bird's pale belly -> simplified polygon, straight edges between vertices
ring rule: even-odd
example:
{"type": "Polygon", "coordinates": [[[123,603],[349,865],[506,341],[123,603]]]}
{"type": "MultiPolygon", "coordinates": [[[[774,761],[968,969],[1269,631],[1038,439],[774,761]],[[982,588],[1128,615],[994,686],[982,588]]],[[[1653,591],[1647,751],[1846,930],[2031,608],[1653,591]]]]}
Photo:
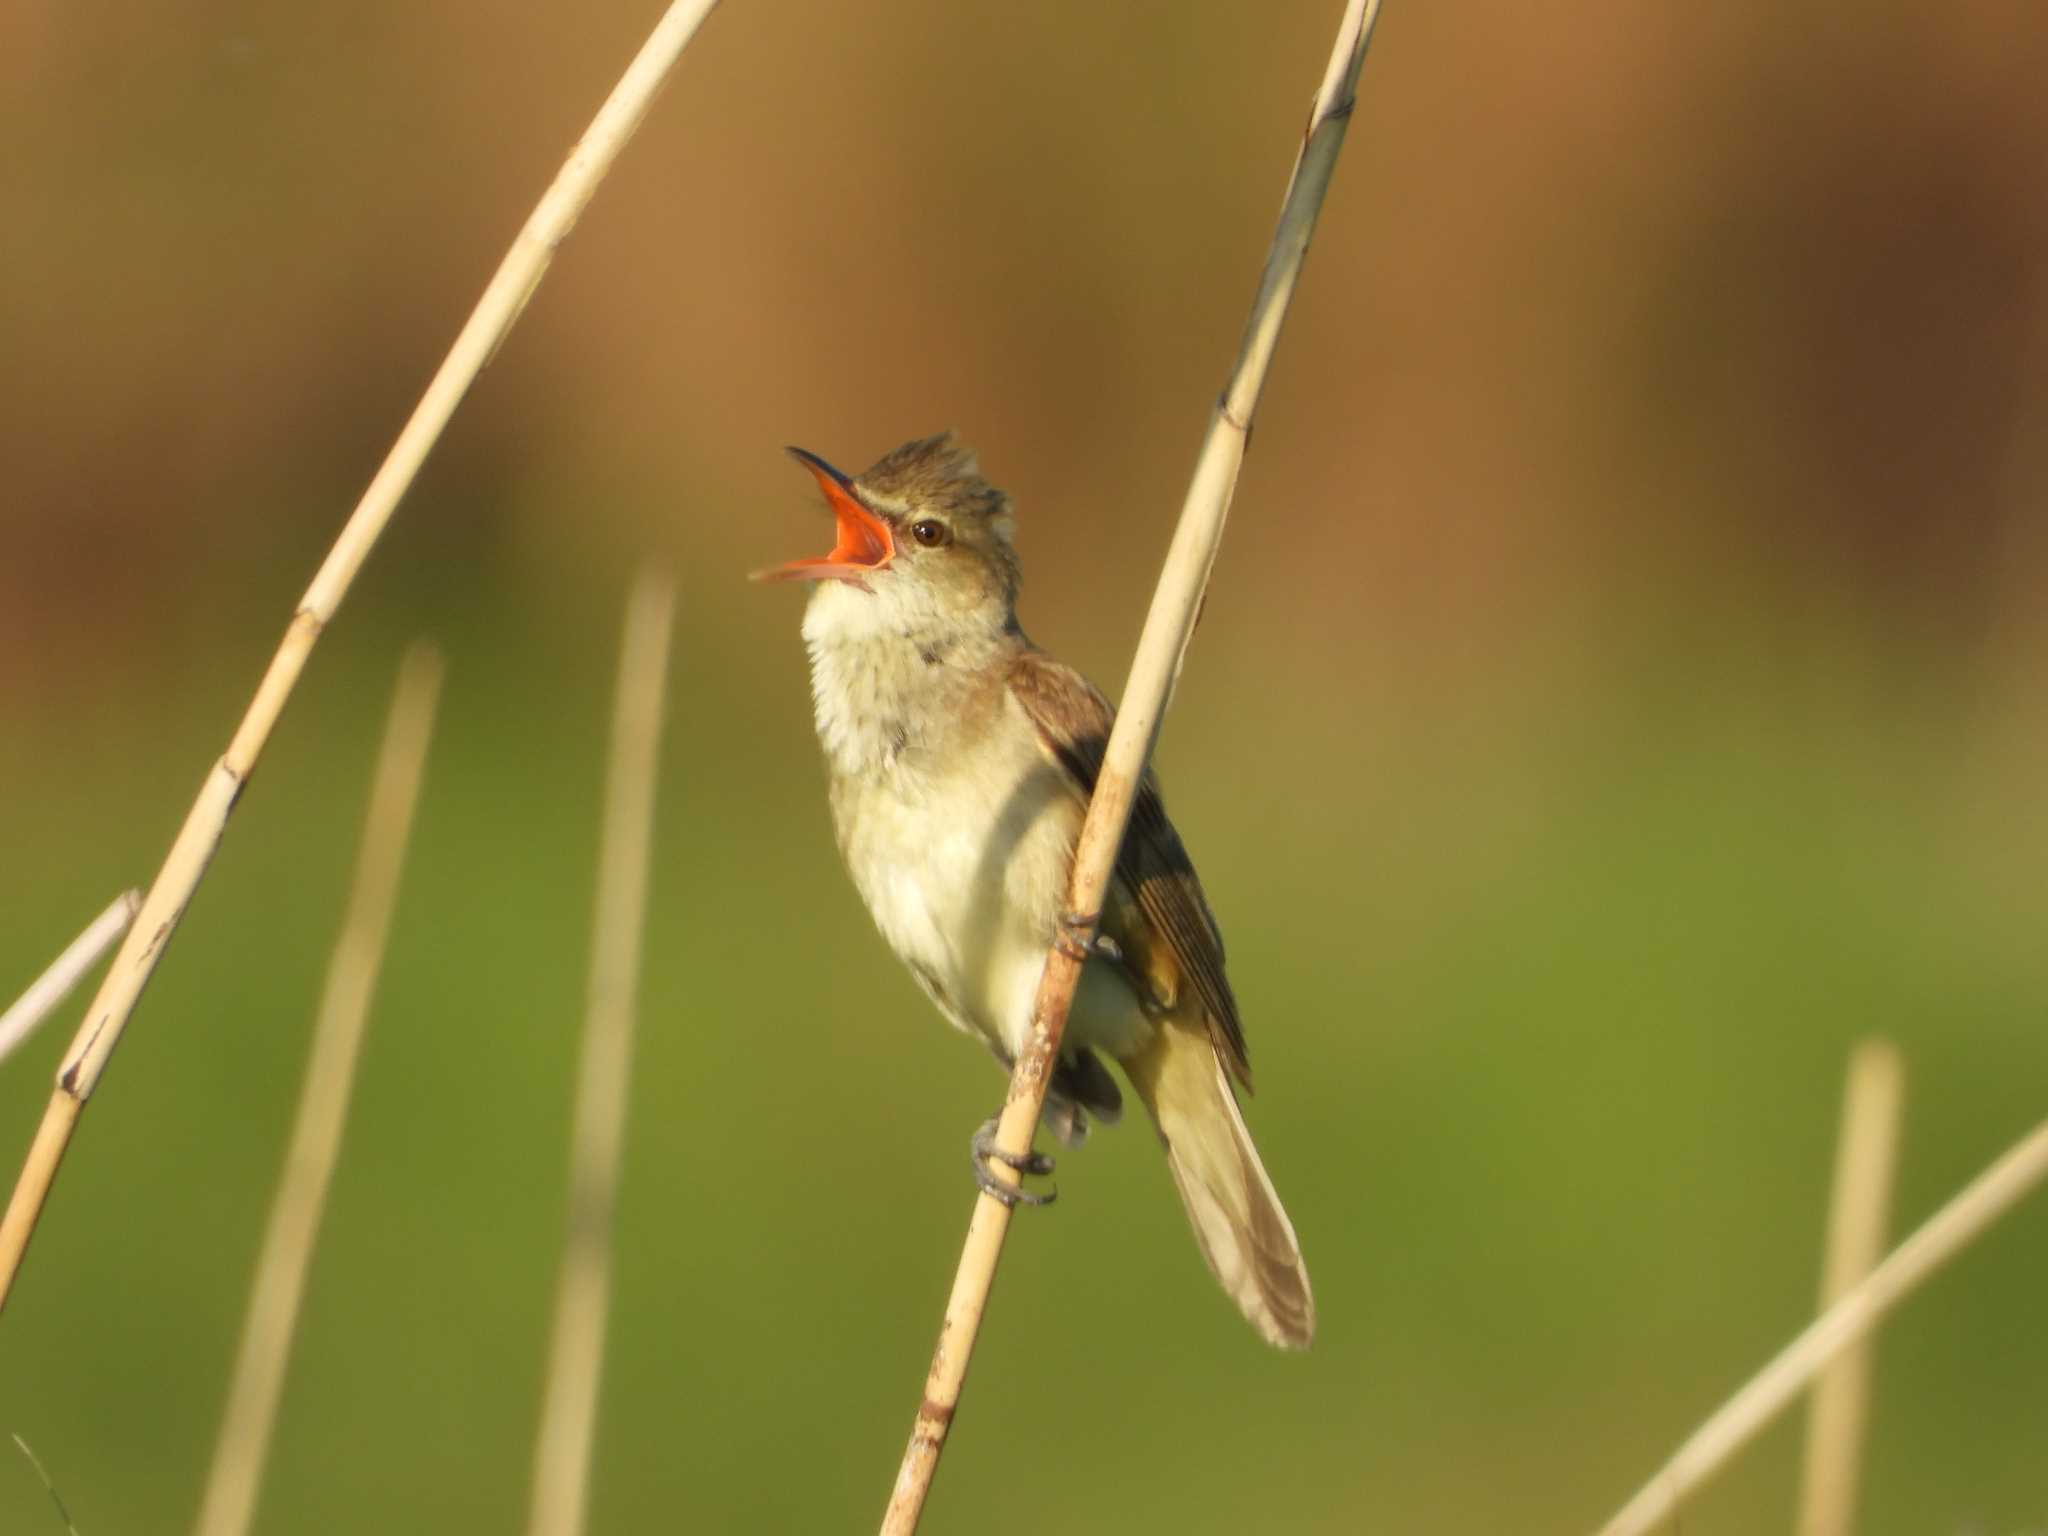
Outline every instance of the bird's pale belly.
{"type": "MultiPolygon", "coordinates": [[[[857,887],[887,942],[953,1024],[982,1038],[1009,1060],[1020,1052],[1041,972],[1061,908],[1082,810],[1053,769],[1034,753],[1005,773],[939,777],[896,771],[878,778],[834,780],[831,800],[841,846],[857,887]]],[[[1068,1039],[1123,1057],[1140,1047],[1152,1027],[1130,989],[1109,966],[1094,960],[1086,967],[1069,1022],[1068,1039]]]]}

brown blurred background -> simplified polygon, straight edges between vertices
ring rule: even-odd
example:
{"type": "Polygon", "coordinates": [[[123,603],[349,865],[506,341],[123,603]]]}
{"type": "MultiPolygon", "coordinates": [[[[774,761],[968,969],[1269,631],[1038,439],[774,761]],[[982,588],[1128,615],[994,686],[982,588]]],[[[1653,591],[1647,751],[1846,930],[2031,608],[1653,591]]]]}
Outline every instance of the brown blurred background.
{"type": "MultiPolygon", "coordinates": [[[[1058,1211],[1021,1222],[931,1518],[944,1531],[1561,1530],[1587,1528],[1811,1312],[1841,1063],[1865,1032],[1899,1039],[1910,1067],[1901,1231],[2043,1113],[2048,1017],[2048,616],[2048,13],[2032,0],[1906,5],[1390,4],[1268,395],[1202,630],[1161,749],[1165,782],[1228,933],[1263,1092],[1249,1110],[1315,1271],[1325,1335],[1305,1360],[1268,1358],[1212,1292],[1140,1128],[1065,1158],[1058,1211]]],[[[969,1204],[961,1142],[1002,1088],[978,1051],[947,1034],[873,937],[830,848],[792,595],[740,579],[827,538],[791,441],[855,470],[903,438],[955,426],[1019,503],[1032,634],[1116,690],[1213,395],[1232,353],[1338,5],[815,6],[732,0],[712,20],[430,463],[320,653],[83,1131],[0,1333],[0,1426],[35,1446],[87,1535],[179,1528],[194,1510],[393,666],[416,633],[448,649],[450,683],[399,923],[261,1514],[263,1530],[506,1530],[522,1511],[556,1242],[616,610],[639,559],[676,569],[683,607],[594,1528],[848,1529],[879,1513],[969,1204]]],[[[14,0],[0,46],[0,993],[10,996],[120,885],[147,880],[318,561],[520,222],[655,17],[654,6],[242,3],[142,12],[14,0]]],[[[1903,1311],[1881,1344],[1866,1530],[2007,1535],[2048,1525],[2048,1338],[2037,1325],[2048,1216],[2037,1199],[1903,1311]]],[[[1788,1424],[1687,1511],[1688,1536],[1785,1522],[1799,1435],[1788,1424]]],[[[25,1146],[76,1007],[0,1076],[0,1157],[25,1146]]],[[[57,1528],[33,1472],[0,1456],[0,1531],[57,1528]]]]}

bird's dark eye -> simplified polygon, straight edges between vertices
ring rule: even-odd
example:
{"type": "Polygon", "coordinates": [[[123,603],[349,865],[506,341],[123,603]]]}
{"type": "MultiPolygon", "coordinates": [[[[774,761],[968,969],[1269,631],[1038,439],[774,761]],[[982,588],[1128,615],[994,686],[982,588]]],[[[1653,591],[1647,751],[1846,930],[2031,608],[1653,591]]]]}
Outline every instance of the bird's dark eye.
{"type": "Polygon", "coordinates": [[[922,519],[912,524],[910,530],[912,536],[917,543],[926,547],[937,547],[948,542],[951,536],[945,524],[933,519],[922,519]]]}

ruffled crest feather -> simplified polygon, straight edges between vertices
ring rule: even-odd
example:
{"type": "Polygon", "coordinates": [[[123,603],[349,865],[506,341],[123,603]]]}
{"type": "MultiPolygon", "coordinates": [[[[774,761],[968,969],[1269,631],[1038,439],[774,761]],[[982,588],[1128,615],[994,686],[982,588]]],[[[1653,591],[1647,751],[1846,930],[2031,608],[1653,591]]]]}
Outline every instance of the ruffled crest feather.
{"type": "Polygon", "coordinates": [[[1010,498],[980,475],[976,453],[949,430],[934,436],[909,442],[891,451],[855,479],[858,487],[877,501],[901,507],[919,507],[1002,523],[1001,532],[1007,537],[1012,516],[1010,498]]]}

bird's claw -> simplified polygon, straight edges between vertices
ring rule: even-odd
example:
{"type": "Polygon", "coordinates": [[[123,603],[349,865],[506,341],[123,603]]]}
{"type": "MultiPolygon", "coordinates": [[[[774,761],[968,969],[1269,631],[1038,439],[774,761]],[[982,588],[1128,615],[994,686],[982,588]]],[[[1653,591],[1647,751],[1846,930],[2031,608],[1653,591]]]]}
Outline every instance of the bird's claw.
{"type": "Polygon", "coordinates": [[[1097,936],[1102,913],[1062,910],[1055,936],[1055,947],[1072,960],[1085,961],[1097,936]]]}
{"type": "Polygon", "coordinates": [[[1057,1198],[1057,1189],[1040,1193],[1027,1190],[1000,1180],[988,1166],[991,1159],[1002,1163],[1022,1175],[1043,1176],[1055,1170],[1054,1158],[1035,1150],[1019,1155],[1009,1153],[994,1144],[999,1118],[991,1117],[975,1131],[970,1142],[973,1173],[979,1189],[1013,1209],[1018,1205],[1041,1206],[1052,1204],[1057,1198]]]}

